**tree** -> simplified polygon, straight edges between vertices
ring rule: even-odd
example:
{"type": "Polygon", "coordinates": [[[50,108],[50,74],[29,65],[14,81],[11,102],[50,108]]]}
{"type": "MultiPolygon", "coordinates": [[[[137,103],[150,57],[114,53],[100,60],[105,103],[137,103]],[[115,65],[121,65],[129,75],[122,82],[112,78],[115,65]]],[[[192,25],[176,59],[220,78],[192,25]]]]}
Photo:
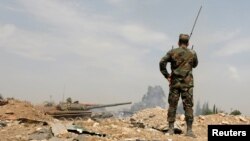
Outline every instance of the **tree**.
{"type": "Polygon", "coordinates": [[[213,114],[217,114],[218,113],[218,109],[214,103],[213,110],[213,114]]]}
{"type": "Polygon", "coordinates": [[[231,112],[230,115],[241,115],[241,112],[239,110],[235,110],[231,112]]]}
{"type": "Polygon", "coordinates": [[[209,108],[209,103],[207,102],[205,102],[202,107],[202,115],[208,115],[213,114],[212,110],[210,109],[209,108]]]}
{"type": "Polygon", "coordinates": [[[196,110],[195,115],[197,115],[197,116],[202,114],[202,109],[200,103],[200,101],[198,101],[196,105],[196,110]]]}

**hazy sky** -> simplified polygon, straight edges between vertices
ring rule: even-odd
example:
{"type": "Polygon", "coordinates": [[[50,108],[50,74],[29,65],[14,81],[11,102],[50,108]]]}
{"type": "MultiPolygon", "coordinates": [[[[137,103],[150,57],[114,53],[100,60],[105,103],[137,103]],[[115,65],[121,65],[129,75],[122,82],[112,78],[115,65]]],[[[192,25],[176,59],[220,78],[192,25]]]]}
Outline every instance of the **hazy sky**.
{"type": "Polygon", "coordinates": [[[199,65],[194,71],[195,82],[194,95],[195,100],[209,101],[210,105],[215,104],[220,108],[230,112],[230,108],[237,109],[250,116],[250,97],[249,88],[250,68],[249,64],[250,56],[250,15],[250,1],[246,0],[234,0],[143,0],[17,0],[0,0],[0,93],[6,97],[14,97],[34,102],[42,102],[49,99],[51,95],[54,100],[60,101],[64,92],[66,97],[70,96],[83,102],[104,103],[109,103],[130,101],[135,102],[139,101],[149,85],[153,86],[158,85],[162,86],[166,94],[168,94],[168,84],[159,70],[159,60],[174,44],[177,48],[178,34],[190,32],[201,3],[203,8],[191,40],[199,58],[199,65]]]}

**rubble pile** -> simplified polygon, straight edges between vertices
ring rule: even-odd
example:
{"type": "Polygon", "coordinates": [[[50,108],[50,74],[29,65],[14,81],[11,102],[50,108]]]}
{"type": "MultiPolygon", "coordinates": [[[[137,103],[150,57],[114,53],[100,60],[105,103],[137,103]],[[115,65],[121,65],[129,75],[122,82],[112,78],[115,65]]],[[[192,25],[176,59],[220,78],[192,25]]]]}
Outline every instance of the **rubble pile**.
{"type": "Polygon", "coordinates": [[[155,107],[157,108],[153,108],[145,109],[134,114],[130,119],[131,123],[137,124],[141,124],[140,123],[147,127],[156,129],[160,129],[160,130],[166,127],[167,127],[167,110],[159,107],[155,107]]]}
{"type": "Polygon", "coordinates": [[[171,136],[166,133],[168,128],[167,117],[167,110],[159,107],[146,109],[137,112],[130,117],[116,118],[118,117],[94,118],[90,117],[86,119],[73,119],[59,120],[43,114],[43,113],[28,102],[24,102],[12,99],[13,100],[8,100],[7,104],[0,106],[0,132],[1,140],[5,141],[12,140],[20,141],[33,140],[54,141],[58,141],[62,140],[67,141],[152,141],[150,140],[159,141],[166,141],[170,140],[175,141],[207,141],[207,125],[212,124],[250,124],[250,117],[242,116],[233,116],[222,113],[211,115],[195,117],[193,128],[194,132],[197,136],[195,139],[184,135],[186,131],[185,119],[185,115],[177,115],[175,128],[181,131],[174,135],[171,136]]]}
{"type": "Polygon", "coordinates": [[[15,120],[21,118],[25,118],[35,120],[42,120],[46,121],[51,120],[51,117],[46,115],[42,112],[36,108],[30,103],[26,101],[21,101],[14,99],[7,99],[8,103],[0,107],[0,120],[15,120]]]}

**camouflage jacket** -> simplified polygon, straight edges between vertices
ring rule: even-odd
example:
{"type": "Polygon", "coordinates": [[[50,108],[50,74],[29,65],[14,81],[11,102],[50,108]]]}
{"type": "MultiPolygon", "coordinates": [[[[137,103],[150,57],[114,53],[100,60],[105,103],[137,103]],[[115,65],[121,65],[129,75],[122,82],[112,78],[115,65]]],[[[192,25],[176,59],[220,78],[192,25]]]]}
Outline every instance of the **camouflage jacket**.
{"type": "Polygon", "coordinates": [[[170,86],[175,87],[193,87],[193,80],[192,69],[196,67],[198,64],[198,59],[196,54],[194,50],[191,50],[186,47],[178,47],[180,48],[173,49],[168,52],[161,60],[159,64],[161,73],[166,77],[164,78],[171,78],[171,82],[170,86]],[[169,62],[171,65],[171,74],[169,74],[168,69],[167,71],[166,67],[169,62]]]}

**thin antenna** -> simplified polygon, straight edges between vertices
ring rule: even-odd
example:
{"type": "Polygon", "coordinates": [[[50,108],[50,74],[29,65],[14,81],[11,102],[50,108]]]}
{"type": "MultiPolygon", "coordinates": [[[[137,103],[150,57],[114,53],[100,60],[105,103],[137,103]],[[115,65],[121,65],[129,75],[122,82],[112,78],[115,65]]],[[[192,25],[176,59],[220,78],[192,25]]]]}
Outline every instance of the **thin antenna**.
{"type": "Polygon", "coordinates": [[[193,33],[193,31],[194,29],[198,18],[202,8],[202,4],[199,10],[196,18],[193,26],[190,34],[190,39],[188,40],[190,40],[193,33]]]}
{"type": "Polygon", "coordinates": [[[52,95],[50,95],[50,101],[52,104],[52,95]]]}
{"type": "Polygon", "coordinates": [[[65,93],[66,85],[64,83],[63,93],[63,97],[62,102],[64,102],[65,98],[65,93]]]}

